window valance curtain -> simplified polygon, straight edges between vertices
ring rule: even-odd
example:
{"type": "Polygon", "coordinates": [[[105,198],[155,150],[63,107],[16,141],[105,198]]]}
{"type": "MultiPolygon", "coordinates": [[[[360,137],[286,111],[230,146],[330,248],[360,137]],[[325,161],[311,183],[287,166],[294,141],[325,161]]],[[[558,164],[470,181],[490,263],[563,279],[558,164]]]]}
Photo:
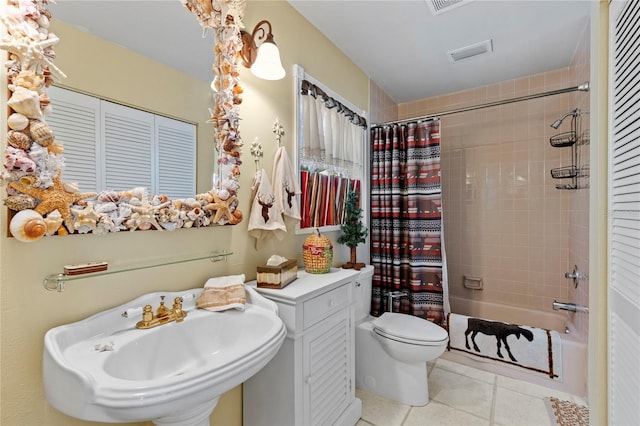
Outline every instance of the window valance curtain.
{"type": "Polygon", "coordinates": [[[301,87],[303,140],[301,158],[302,166],[312,171],[329,169],[332,173],[348,177],[361,176],[365,158],[364,152],[367,123],[365,119],[330,96],[318,86],[306,80],[302,80],[301,87]]]}

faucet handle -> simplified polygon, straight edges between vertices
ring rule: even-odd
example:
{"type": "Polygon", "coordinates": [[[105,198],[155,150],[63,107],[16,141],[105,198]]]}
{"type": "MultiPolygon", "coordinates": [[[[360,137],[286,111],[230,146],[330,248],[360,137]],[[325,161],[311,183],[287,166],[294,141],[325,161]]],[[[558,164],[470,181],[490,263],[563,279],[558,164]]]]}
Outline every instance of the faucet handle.
{"type": "Polygon", "coordinates": [[[182,306],[182,301],[183,301],[182,297],[177,297],[174,299],[173,310],[172,308],[175,317],[175,321],[178,322],[182,322],[186,316],[186,312],[183,311],[182,306]]]}

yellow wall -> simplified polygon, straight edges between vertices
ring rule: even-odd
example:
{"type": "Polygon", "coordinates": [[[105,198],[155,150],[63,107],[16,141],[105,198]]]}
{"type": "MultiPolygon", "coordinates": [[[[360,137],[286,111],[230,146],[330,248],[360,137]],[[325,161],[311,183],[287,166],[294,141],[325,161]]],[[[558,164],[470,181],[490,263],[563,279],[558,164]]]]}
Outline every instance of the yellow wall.
{"type": "MultiPolygon", "coordinates": [[[[26,244],[7,237],[7,209],[0,209],[0,249],[1,405],[0,424],[33,426],[89,424],[65,416],[48,405],[42,391],[41,365],[43,336],[47,330],[55,326],[82,319],[98,311],[124,303],[144,293],[163,290],[174,291],[202,286],[207,277],[244,272],[249,280],[255,278],[256,265],[264,263],[272,253],[299,259],[300,248],[305,236],[295,236],[291,230],[283,242],[271,242],[259,251],[255,251],[254,240],[247,235],[247,221],[235,226],[180,230],[173,232],[122,232],[105,236],[83,235],[45,238],[35,243],[26,244]],[[206,253],[221,249],[234,252],[227,263],[211,263],[205,260],[89,279],[68,283],[65,293],[46,292],[40,284],[46,275],[60,272],[63,265],[106,259],[113,268],[126,264],[206,253]]],[[[241,112],[242,120],[240,129],[247,146],[257,135],[266,149],[262,165],[269,174],[276,145],[270,128],[278,116],[286,131],[284,142],[291,156],[294,151],[294,96],[292,68],[294,63],[300,63],[306,71],[360,108],[367,109],[369,84],[367,76],[284,1],[249,1],[245,21],[250,29],[261,19],[270,19],[287,74],[284,80],[273,82],[258,80],[245,69],[241,69],[241,80],[245,90],[241,112]]],[[[54,31],[61,37],[56,64],[69,76],[64,85],[187,120],[199,123],[198,192],[208,190],[212,167],[201,160],[211,156],[210,128],[205,124],[210,98],[208,83],[187,78],[182,74],[155,63],[153,74],[142,70],[150,61],[93,38],[83,40],[75,29],[56,23],[54,15],[54,31]],[[92,66],[86,55],[99,51],[99,66],[92,66]],[[119,74],[123,69],[128,73],[116,85],[106,77],[119,74]],[[85,52],[82,60],[73,59],[70,52],[85,52]]],[[[241,425],[241,387],[223,396],[211,419],[213,425],[241,425]]],[[[248,216],[251,177],[255,169],[247,147],[241,179],[240,208],[248,216]]],[[[347,251],[338,249],[334,261],[337,265],[348,259],[347,251]]],[[[334,241],[338,235],[329,232],[329,237],[334,241]]],[[[2,103],[6,104],[6,93],[2,93],[2,103]]]]}

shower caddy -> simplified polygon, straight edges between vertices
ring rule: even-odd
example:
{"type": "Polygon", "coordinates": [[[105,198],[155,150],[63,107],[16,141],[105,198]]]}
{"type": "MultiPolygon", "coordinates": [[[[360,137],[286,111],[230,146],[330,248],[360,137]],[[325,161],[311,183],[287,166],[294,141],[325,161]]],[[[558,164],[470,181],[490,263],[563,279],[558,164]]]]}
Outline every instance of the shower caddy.
{"type": "Polygon", "coordinates": [[[551,169],[550,172],[553,179],[571,179],[571,183],[567,184],[557,184],[555,189],[568,190],[578,189],[577,180],[578,176],[577,155],[577,150],[576,146],[577,138],[577,118],[581,112],[576,108],[571,114],[572,115],[571,124],[571,130],[566,132],[555,135],[550,138],[550,143],[552,147],[560,148],[567,147],[571,147],[571,165],[551,169]]]}

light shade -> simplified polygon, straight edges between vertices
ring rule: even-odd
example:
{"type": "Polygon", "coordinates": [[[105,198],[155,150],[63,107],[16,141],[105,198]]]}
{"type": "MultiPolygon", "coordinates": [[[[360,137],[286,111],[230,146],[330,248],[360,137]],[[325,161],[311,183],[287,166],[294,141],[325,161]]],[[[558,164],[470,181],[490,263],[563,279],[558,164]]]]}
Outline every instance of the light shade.
{"type": "Polygon", "coordinates": [[[286,73],[281,63],[281,61],[278,47],[273,42],[266,41],[259,46],[256,59],[251,68],[251,73],[257,77],[267,80],[278,80],[285,77],[286,73]]]}
{"type": "Polygon", "coordinates": [[[268,80],[276,80],[284,78],[286,73],[282,66],[279,51],[274,41],[270,22],[266,20],[261,20],[255,27],[251,35],[245,31],[241,31],[241,37],[243,45],[240,54],[244,66],[251,69],[252,74],[260,78],[268,80]],[[258,47],[256,41],[261,42],[258,47]]]}

